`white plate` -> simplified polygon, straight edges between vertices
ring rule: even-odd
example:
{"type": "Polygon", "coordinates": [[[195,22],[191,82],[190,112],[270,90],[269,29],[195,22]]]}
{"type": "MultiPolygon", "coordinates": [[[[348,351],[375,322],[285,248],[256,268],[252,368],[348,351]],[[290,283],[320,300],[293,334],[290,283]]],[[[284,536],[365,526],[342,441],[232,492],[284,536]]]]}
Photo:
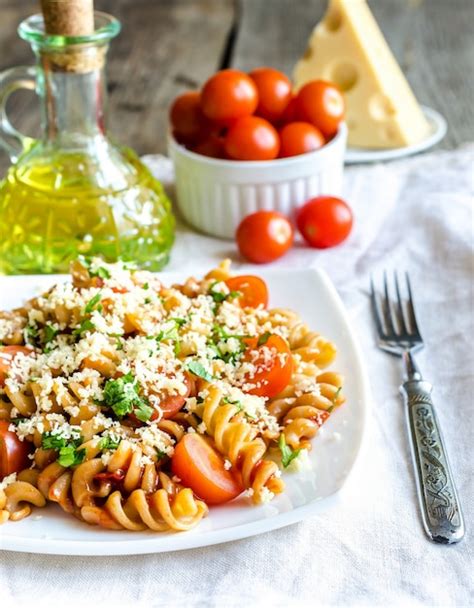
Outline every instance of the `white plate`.
{"type": "Polygon", "coordinates": [[[431,127],[431,133],[422,141],[412,145],[399,148],[385,149],[381,150],[356,148],[347,148],[345,155],[345,164],[367,163],[385,161],[397,159],[415,154],[426,150],[434,146],[443,139],[447,131],[447,123],[444,117],[436,111],[426,106],[421,106],[425,116],[431,127]]]}
{"type": "MultiPolygon", "coordinates": [[[[347,402],[333,414],[313,442],[313,449],[310,455],[313,466],[311,471],[283,474],[287,489],[269,504],[257,507],[250,505],[244,497],[224,506],[211,508],[209,516],[193,531],[178,533],[165,533],[109,531],[87,525],[62,512],[57,505],[35,510],[32,516],[19,522],[8,522],[0,528],[0,549],[39,553],[75,555],[116,555],[149,553],[179,550],[215,544],[247,537],[295,523],[324,510],[336,502],[334,496],[345,482],[356,460],[361,444],[366,418],[366,406],[369,400],[369,387],[362,356],[350,326],[347,315],[336,291],[326,274],[320,270],[288,270],[260,271],[269,286],[272,306],[284,306],[296,309],[308,324],[335,342],[339,351],[334,368],[344,373],[347,402]]],[[[41,288],[48,288],[58,277],[32,276],[26,277],[0,277],[0,309],[16,306],[41,288]]],[[[174,273],[163,273],[163,281],[175,282],[184,278],[174,273]]]]}

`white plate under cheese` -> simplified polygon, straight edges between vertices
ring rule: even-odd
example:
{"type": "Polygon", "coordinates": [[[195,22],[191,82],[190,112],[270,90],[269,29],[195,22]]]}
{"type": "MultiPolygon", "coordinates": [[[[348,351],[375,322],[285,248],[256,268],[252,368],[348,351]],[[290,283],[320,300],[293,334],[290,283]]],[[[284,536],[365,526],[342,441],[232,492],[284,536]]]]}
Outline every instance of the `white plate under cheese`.
{"type": "Polygon", "coordinates": [[[346,119],[349,131],[348,147],[374,149],[391,149],[414,145],[427,139],[432,132],[428,122],[365,0],[330,0],[328,9],[323,19],[314,29],[305,55],[298,61],[294,71],[294,82],[297,89],[310,80],[321,79],[336,83],[344,92],[347,104],[346,119]]]}

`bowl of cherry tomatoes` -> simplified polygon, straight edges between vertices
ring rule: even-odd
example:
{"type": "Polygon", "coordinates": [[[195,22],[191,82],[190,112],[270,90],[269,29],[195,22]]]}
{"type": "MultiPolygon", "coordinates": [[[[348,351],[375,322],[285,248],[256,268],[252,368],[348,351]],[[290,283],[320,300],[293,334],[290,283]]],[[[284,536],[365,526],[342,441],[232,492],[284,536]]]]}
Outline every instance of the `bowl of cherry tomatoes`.
{"type": "Polygon", "coordinates": [[[336,85],[322,81],[311,81],[295,93],[291,81],[282,73],[271,68],[259,68],[247,74],[233,69],[223,70],[213,75],[199,91],[190,91],[176,98],[170,109],[169,154],[174,163],[177,200],[179,208],[186,221],[200,231],[223,238],[233,238],[242,219],[258,210],[274,210],[291,217],[305,201],[320,194],[337,196],[341,194],[347,130],[344,120],[344,99],[336,85]]]}

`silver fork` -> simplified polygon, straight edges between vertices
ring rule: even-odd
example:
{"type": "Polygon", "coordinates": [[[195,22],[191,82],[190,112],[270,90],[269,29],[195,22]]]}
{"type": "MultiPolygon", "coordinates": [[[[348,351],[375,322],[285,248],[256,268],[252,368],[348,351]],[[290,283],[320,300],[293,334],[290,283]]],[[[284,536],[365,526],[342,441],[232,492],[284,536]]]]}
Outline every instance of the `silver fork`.
{"type": "Polygon", "coordinates": [[[371,277],[371,297],[374,316],[379,338],[378,344],[381,349],[404,360],[405,378],[400,388],[406,407],[409,437],[424,529],[431,540],[438,543],[451,544],[461,541],[465,531],[463,517],[441,433],[431,397],[432,385],[423,380],[413,355],[424,346],[416,319],[409,275],[405,275],[407,298],[403,301],[398,273],[394,272],[395,302],[391,300],[387,274],[384,271],[383,292],[380,302],[371,277]]]}

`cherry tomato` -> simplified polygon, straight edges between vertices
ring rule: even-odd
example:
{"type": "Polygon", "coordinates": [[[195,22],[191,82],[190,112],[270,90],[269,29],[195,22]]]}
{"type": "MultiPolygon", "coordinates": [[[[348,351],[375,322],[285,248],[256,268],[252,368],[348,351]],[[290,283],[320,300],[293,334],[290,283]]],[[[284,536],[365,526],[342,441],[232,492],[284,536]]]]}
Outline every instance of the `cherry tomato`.
{"type": "Polygon", "coordinates": [[[211,134],[206,138],[190,149],[194,152],[208,157],[215,158],[226,158],[224,143],[224,138],[211,134]]]}
{"type": "Polygon", "coordinates": [[[178,96],[174,101],[170,110],[170,120],[173,131],[177,139],[181,143],[192,141],[201,136],[209,126],[208,122],[202,112],[200,105],[200,93],[196,91],[191,91],[178,96]]]}
{"type": "Polygon", "coordinates": [[[261,305],[266,308],[268,304],[268,290],[264,281],[259,277],[251,275],[239,275],[226,280],[226,284],[231,291],[237,291],[241,294],[238,299],[241,307],[251,307],[256,308],[261,305]]]}
{"type": "Polygon", "coordinates": [[[262,67],[254,70],[249,74],[257,88],[259,101],[256,112],[257,115],[272,122],[277,122],[282,116],[292,97],[292,87],[291,82],[287,76],[275,69],[266,67],[262,67]]]}
{"type": "Polygon", "coordinates": [[[225,468],[224,458],[201,436],[195,433],[186,433],[176,446],[171,461],[172,472],[179,477],[184,485],[191,488],[197,496],[209,504],[220,504],[233,499],[242,492],[243,488],[231,472],[225,468]]]}
{"type": "Polygon", "coordinates": [[[0,387],[4,386],[7,375],[13,361],[18,354],[22,353],[26,355],[30,355],[34,352],[31,348],[23,346],[10,345],[8,346],[0,347],[0,387]]]}
{"type": "Polygon", "coordinates": [[[297,100],[296,96],[292,96],[279,121],[281,125],[285,125],[298,120],[297,111],[297,100]]]}
{"type": "Polygon", "coordinates": [[[252,115],[258,104],[258,96],[257,89],[252,79],[246,74],[237,70],[231,69],[227,69],[218,72],[211,77],[205,84],[202,90],[201,97],[201,107],[203,112],[206,117],[215,122],[223,124],[228,124],[242,117],[252,115]]]}
{"type": "Polygon", "coordinates": [[[289,383],[291,379],[293,368],[292,356],[288,345],[284,339],[277,335],[271,334],[265,342],[259,345],[257,338],[244,339],[247,345],[247,349],[244,355],[244,360],[252,363],[257,367],[256,372],[245,379],[244,384],[249,383],[255,385],[255,387],[245,391],[255,395],[272,398],[282,391],[289,383]],[[270,349],[271,357],[267,356],[270,349]]]}
{"type": "Polygon", "coordinates": [[[264,119],[254,116],[247,116],[236,121],[229,130],[225,139],[225,149],[228,156],[234,160],[253,161],[272,160],[278,156],[280,144],[278,133],[272,125],[264,119]]]}
{"type": "Polygon", "coordinates": [[[267,263],[275,260],[285,254],[291,246],[293,242],[293,229],[289,220],[283,215],[277,212],[262,210],[249,215],[240,224],[236,232],[236,238],[238,247],[241,254],[253,263],[267,263]]]}
{"type": "MultiPolygon", "coordinates": [[[[185,376],[184,382],[186,385],[186,393],[183,395],[170,395],[166,396],[156,395],[158,398],[162,397],[159,402],[159,407],[162,413],[162,418],[167,419],[172,417],[183,408],[186,399],[194,388],[194,382],[187,373],[185,376]]],[[[133,412],[128,415],[128,417],[135,425],[140,426],[144,424],[133,412]]],[[[153,421],[159,418],[159,414],[158,410],[154,410],[149,420],[153,421]]]]}
{"type": "Polygon", "coordinates": [[[298,155],[313,151],[318,149],[324,145],[325,141],[324,137],[321,132],[312,125],[305,122],[295,122],[285,125],[280,132],[281,147],[279,157],[289,157],[298,155]]]}
{"type": "Polygon", "coordinates": [[[302,87],[298,93],[297,98],[297,111],[299,119],[312,124],[320,130],[327,139],[332,136],[337,132],[339,125],[344,118],[345,106],[343,95],[340,91],[334,84],[323,81],[311,81],[302,87]]]}
{"type": "Polygon", "coordinates": [[[13,473],[17,473],[30,466],[31,462],[28,457],[31,450],[31,444],[26,441],[21,441],[15,433],[8,430],[10,423],[9,421],[0,421],[0,482],[4,477],[13,473]]]}
{"type": "Polygon", "coordinates": [[[301,207],[298,211],[296,220],[298,228],[301,233],[310,246],[318,248],[326,248],[334,246],[340,243],[346,239],[351,230],[353,222],[353,216],[350,207],[342,200],[335,197],[322,196],[311,199],[301,207]]]}

